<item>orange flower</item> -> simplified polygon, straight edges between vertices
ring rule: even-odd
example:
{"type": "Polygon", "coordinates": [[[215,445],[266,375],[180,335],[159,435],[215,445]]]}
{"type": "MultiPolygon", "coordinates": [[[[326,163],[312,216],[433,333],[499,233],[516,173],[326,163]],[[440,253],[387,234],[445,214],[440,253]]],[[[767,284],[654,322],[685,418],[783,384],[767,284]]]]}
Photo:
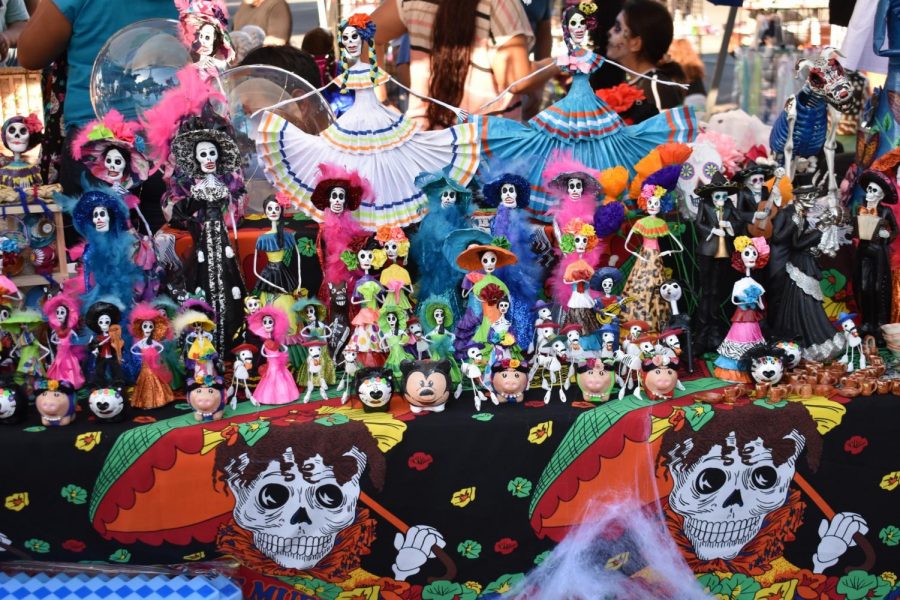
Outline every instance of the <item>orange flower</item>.
{"type": "Polygon", "coordinates": [[[361,13],[357,13],[352,15],[348,18],[348,25],[352,26],[357,29],[362,30],[366,29],[366,28],[371,21],[371,19],[368,15],[361,13]]]}

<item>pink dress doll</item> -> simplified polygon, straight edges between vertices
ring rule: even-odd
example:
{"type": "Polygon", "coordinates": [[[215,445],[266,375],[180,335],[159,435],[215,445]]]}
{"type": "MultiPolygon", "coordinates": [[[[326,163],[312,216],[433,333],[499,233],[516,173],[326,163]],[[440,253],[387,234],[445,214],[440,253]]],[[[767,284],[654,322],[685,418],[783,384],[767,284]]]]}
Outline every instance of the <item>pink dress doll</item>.
{"type": "Polygon", "coordinates": [[[247,318],[250,331],[264,340],[260,354],[266,359],[266,366],[253,395],[254,404],[277,405],[293,402],[300,397],[300,392],[288,368],[288,349],[284,344],[289,324],[288,316],[281,310],[273,306],[266,306],[247,318]]]}
{"type": "Polygon", "coordinates": [[[765,238],[740,236],[734,240],[735,251],[732,256],[732,266],[739,271],[743,271],[745,275],[734,284],[731,299],[732,303],[737,307],[731,319],[731,326],[724,340],[719,346],[714,373],[717,378],[738,383],[752,383],[748,367],[743,358],[746,352],[755,347],[766,344],[759,323],[763,317],[764,304],[762,299],[765,289],[750,276],[751,270],[763,268],[768,262],[770,251],[765,238]]]}
{"type": "Polygon", "coordinates": [[[43,306],[43,311],[47,318],[52,331],[50,341],[56,348],[56,353],[47,373],[48,378],[56,380],[62,380],[70,382],[76,390],[82,387],[85,381],[79,358],[75,350],[74,340],[75,336],[74,330],[78,322],[79,306],[78,299],[64,294],[60,294],[48,300],[43,306]]]}

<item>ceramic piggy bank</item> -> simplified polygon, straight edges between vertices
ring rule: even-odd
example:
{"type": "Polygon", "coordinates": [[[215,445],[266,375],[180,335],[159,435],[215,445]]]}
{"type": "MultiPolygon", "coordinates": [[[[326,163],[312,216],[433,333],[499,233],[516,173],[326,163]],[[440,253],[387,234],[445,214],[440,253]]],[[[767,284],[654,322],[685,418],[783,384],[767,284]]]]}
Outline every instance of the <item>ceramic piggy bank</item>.
{"type": "MultiPolygon", "coordinates": [[[[675,389],[678,383],[678,375],[677,371],[678,361],[665,355],[658,354],[642,363],[642,387],[650,400],[660,400],[672,398],[675,389]]],[[[635,395],[639,394],[636,389],[635,395]]]]}
{"type": "Polygon", "coordinates": [[[517,359],[505,359],[495,363],[491,370],[491,383],[494,393],[501,402],[514,403],[521,403],[524,399],[524,395],[528,385],[528,367],[526,363],[517,359]]]}
{"type": "Polygon", "coordinates": [[[225,402],[225,394],[223,380],[219,377],[208,376],[204,377],[199,377],[189,380],[187,391],[187,399],[194,412],[195,420],[200,421],[211,421],[220,419],[224,416],[225,402]]]}
{"type": "Polygon", "coordinates": [[[403,361],[400,366],[402,374],[401,393],[408,402],[413,413],[419,413],[424,411],[437,412],[442,412],[449,398],[452,385],[450,374],[451,366],[447,359],[438,361],[429,360],[409,361],[403,361]]]}
{"type": "Polygon", "coordinates": [[[593,402],[607,402],[615,383],[614,371],[606,368],[605,364],[600,359],[592,358],[578,364],[576,368],[576,380],[585,400],[593,402]]]}
{"type": "Polygon", "coordinates": [[[52,380],[40,380],[35,386],[35,405],[41,416],[42,424],[47,427],[68,425],[74,421],[76,412],[75,393],[70,383],[66,381],[52,380]]]}
{"type": "Polygon", "coordinates": [[[392,376],[392,369],[380,367],[365,367],[356,372],[355,384],[358,396],[365,412],[388,412],[393,391],[392,376]]]}

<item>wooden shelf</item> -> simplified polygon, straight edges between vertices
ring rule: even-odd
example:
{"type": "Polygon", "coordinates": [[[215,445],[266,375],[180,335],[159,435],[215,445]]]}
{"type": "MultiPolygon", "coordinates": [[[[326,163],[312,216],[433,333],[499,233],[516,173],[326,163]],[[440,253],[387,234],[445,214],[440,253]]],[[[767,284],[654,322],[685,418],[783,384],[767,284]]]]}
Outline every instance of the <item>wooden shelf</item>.
{"type": "MultiPolygon", "coordinates": [[[[57,269],[49,276],[59,283],[61,283],[70,277],[68,270],[64,228],[61,207],[53,202],[46,202],[46,207],[54,216],[54,221],[56,228],[56,237],[57,269]]],[[[29,204],[24,207],[20,204],[5,204],[0,206],[0,215],[13,216],[28,214],[42,214],[44,211],[42,206],[38,204],[29,204]]],[[[18,286],[22,288],[47,285],[47,279],[40,275],[34,274],[27,274],[9,278],[18,286]]]]}

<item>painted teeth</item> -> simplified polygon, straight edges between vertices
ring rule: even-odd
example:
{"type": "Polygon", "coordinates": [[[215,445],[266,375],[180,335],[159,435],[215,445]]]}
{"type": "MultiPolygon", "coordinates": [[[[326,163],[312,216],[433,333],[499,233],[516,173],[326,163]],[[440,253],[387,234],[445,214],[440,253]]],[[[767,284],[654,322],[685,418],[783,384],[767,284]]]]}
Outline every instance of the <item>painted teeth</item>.
{"type": "Polygon", "coordinates": [[[257,547],[266,555],[282,555],[297,560],[318,560],[330,551],[332,543],[332,537],[302,536],[286,538],[263,533],[254,533],[254,541],[257,547]]]}
{"type": "Polygon", "coordinates": [[[756,534],[763,517],[751,517],[753,518],[738,521],[716,522],[707,521],[691,518],[685,519],[685,530],[694,543],[716,546],[716,544],[731,545],[746,540],[756,534]]]}

